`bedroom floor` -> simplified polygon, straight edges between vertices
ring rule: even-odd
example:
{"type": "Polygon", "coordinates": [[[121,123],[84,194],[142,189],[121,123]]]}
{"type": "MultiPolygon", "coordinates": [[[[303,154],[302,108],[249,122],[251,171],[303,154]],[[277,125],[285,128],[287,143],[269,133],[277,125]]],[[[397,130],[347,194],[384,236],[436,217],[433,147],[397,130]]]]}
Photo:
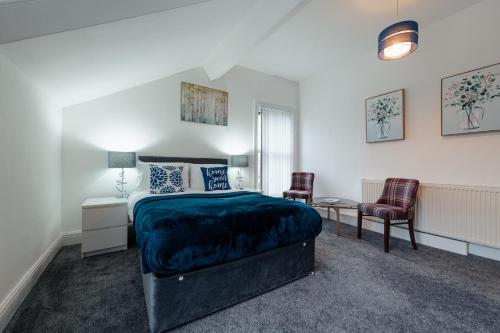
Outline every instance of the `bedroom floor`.
{"type": "MultiPolygon", "coordinates": [[[[335,223],[324,221],[324,229],[317,240],[316,259],[316,274],[305,278],[177,329],[175,332],[400,332],[500,332],[500,262],[473,256],[462,256],[422,246],[415,252],[408,242],[391,238],[391,253],[384,255],[382,235],[364,230],[364,239],[357,240],[354,227],[343,225],[343,237],[337,237],[334,232],[335,223]]],[[[55,258],[15,315],[5,332],[147,332],[147,318],[136,249],[103,255],[80,260],[79,246],[64,247],[55,258]]]]}

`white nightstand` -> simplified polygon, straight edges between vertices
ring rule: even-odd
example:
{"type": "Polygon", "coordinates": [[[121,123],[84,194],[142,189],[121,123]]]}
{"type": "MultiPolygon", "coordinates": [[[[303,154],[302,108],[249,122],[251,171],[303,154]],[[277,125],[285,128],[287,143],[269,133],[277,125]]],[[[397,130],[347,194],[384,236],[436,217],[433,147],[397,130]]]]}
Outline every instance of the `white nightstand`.
{"type": "Polygon", "coordinates": [[[128,214],[127,199],[121,198],[108,197],[106,198],[94,198],[88,199],[81,205],[82,209],[82,239],[81,254],[82,258],[89,256],[115,251],[127,249],[128,214]]]}

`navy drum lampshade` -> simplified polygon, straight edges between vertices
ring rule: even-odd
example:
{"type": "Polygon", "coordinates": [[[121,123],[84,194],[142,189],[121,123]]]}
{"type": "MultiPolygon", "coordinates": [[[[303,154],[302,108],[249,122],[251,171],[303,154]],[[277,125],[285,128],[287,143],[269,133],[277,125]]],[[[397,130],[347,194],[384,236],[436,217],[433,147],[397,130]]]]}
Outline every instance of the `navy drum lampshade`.
{"type": "Polygon", "coordinates": [[[414,21],[409,20],[399,22],[392,25],[383,30],[379,35],[378,42],[378,58],[382,60],[391,60],[401,58],[411,53],[417,49],[418,45],[418,23],[414,21]]]}

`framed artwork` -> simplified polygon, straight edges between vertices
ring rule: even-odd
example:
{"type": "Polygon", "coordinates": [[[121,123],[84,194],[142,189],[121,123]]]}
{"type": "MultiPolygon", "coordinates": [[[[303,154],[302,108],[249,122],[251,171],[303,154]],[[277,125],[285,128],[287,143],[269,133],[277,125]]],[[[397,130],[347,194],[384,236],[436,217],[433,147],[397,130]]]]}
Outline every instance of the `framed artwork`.
{"type": "Polygon", "coordinates": [[[443,136],[483,132],[500,131],[500,64],[495,64],[441,79],[441,133],[443,136]]]}
{"type": "Polygon", "coordinates": [[[402,89],[365,99],[366,115],[366,142],[370,143],[390,141],[400,140],[404,140],[405,136],[405,121],[404,98],[404,90],[402,89]]]}
{"type": "Polygon", "coordinates": [[[228,124],[228,92],[185,82],[181,82],[181,120],[184,121],[209,124],[227,126],[228,124]]]}

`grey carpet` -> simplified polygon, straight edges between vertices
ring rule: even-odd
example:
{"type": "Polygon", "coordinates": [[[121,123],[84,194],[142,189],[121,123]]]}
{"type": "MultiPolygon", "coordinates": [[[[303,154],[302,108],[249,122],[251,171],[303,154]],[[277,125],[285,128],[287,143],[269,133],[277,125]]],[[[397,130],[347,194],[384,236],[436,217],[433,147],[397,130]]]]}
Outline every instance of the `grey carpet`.
{"type": "MultiPolygon", "coordinates": [[[[384,254],[382,235],[366,231],[362,240],[356,239],[354,227],[343,225],[343,237],[334,235],[334,222],[324,222],[324,230],[317,240],[316,261],[316,274],[290,284],[179,328],[175,332],[476,332],[500,332],[500,263],[475,256],[462,256],[422,246],[415,252],[408,242],[391,238],[391,253],[384,254]]],[[[5,332],[147,332],[147,319],[136,249],[103,255],[80,260],[78,245],[61,250],[14,316],[5,332]]]]}

